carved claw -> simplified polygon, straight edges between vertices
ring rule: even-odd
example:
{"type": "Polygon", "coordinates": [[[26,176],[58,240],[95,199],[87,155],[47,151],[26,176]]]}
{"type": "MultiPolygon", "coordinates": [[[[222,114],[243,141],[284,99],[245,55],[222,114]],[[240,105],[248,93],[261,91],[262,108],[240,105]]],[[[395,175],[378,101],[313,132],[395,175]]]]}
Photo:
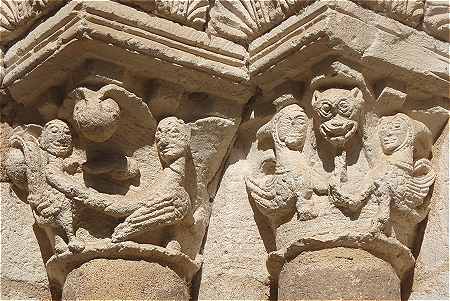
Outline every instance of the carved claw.
{"type": "Polygon", "coordinates": [[[314,219],[318,217],[318,213],[314,210],[311,208],[300,208],[302,209],[297,209],[298,216],[298,220],[302,221],[306,221],[314,219]]]}
{"type": "Polygon", "coordinates": [[[126,224],[122,223],[115,228],[113,235],[112,233],[112,235],[111,242],[116,243],[121,242],[126,240],[126,235],[125,231],[126,227],[126,224]]]}
{"type": "Polygon", "coordinates": [[[367,200],[370,196],[377,188],[377,184],[371,186],[364,192],[357,196],[346,196],[339,192],[339,191],[335,184],[329,184],[329,196],[330,200],[335,206],[339,208],[348,210],[353,213],[359,211],[363,207],[367,200]]]}
{"type": "Polygon", "coordinates": [[[34,208],[37,214],[44,217],[48,217],[56,215],[61,209],[60,207],[55,205],[52,201],[51,199],[46,199],[35,206],[34,208]]]}
{"type": "Polygon", "coordinates": [[[68,246],[69,250],[73,253],[78,253],[82,252],[85,248],[85,246],[84,242],[79,239],[75,237],[74,237],[69,241],[68,246]]]}
{"type": "Polygon", "coordinates": [[[146,232],[151,231],[160,226],[172,225],[183,219],[186,214],[186,208],[179,208],[172,200],[156,204],[149,207],[143,207],[137,210],[122,223],[117,226],[112,236],[112,242],[119,242],[127,240],[133,237],[146,232]]]}

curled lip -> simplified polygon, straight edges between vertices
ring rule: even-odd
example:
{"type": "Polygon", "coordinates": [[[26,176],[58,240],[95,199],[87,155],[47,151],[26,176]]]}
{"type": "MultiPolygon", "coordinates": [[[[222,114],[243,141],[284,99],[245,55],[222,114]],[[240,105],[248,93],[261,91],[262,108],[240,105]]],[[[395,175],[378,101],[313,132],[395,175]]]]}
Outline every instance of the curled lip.
{"type": "Polygon", "coordinates": [[[331,126],[326,124],[322,124],[321,129],[324,135],[331,138],[340,138],[342,137],[346,139],[350,137],[356,131],[356,127],[355,123],[354,123],[349,122],[344,125],[340,126],[331,126]]]}

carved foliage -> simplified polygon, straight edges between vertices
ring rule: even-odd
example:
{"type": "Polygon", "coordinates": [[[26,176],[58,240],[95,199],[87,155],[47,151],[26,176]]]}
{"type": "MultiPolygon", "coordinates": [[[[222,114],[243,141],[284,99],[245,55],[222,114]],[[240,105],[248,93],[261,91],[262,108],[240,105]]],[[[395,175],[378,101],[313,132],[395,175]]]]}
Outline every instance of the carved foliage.
{"type": "Polygon", "coordinates": [[[211,9],[210,16],[210,22],[208,28],[210,32],[227,38],[240,43],[247,44],[257,37],[269,30],[297,11],[313,2],[315,0],[277,0],[273,1],[257,0],[217,0],[211,9]]]}
{"type": "Polygon", "coordinates": [[[193,27],[197,29],[202,30],[206,22],[208,10],[209,10],[209,0],[151,0],[146,1],[138,0],[115,0],[125,4],[136,6],[144,11],[165,17],[173,20],[193,27]]]}
{"type": "Polygon", "coordinates": [[[45,14],[55,7],[60,6],[66,2],[66,0],[0,0],[0,34],[1,36],[0,43],[4,43],[12,40],[29,28],[33,23],[34,20],[45,14]]]}

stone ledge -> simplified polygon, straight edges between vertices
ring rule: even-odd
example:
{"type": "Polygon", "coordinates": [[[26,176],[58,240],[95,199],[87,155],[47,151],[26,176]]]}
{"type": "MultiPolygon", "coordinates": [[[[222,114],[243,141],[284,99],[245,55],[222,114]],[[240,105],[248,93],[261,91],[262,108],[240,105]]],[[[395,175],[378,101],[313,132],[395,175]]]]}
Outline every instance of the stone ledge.
{"type": "Polygon", "coordinates": [[[142,73],[149,77],[157,75],[168,80],[185,82],[194,90],[205,90],[214,94],[221,94],[233,99],[234,94],[247,95],[239,83],[248,81],[248,76],[245,65],[247,53],[244,48],[221,38],[209,37],[206,33],[195,30],[164,19],[146,14],[114,2],[104,1],[100,2],[71,2],[34,30],[24,39],[13,46],[5,55],[6,73],[3,84],[9,87],[18,102],[32,101],[45,89],[58,84],[87,59],[101,56],[102,60],[118,64],[142,73]],[[204,80],[210,80],[212,76],[218,84],[207,86],[203,85],[204,80]],[[31,92],[22,87],[27,86],[26,82],[33,84],[39,82],[31,92]],[[152,70],[158,70],[157,74],[152,74],[152,70]],[[43,73],[45,78],[42,82],[43,73]]]}
{"type": "Polygon", "coordinates": [[[317,2],[308,7],[305,12],[297,16],[292,16],[270,32],[252,42],[249,47],[250,77],[253,82],[265,89],[269,90],[288,78],[303,81],[310,77],[310,68],[323,58],[330,55],[344,57],[357,63],[363,64],[372,77],[378,78],[389,77],[404,81],[411,87],[416,83],[416,88],[430,92],[436,95],[447,97],[449,84],[448,67],[450,62],[448,52],[448,43],[440,41],[405,25],[367,10],[349,1],[337,1],[335,2],[317,2]]]}
{"type": "Polygon", "coordinates": [[[135,10],[114,2],[103,1],[99,2],[71,2],[34,30],[24,39],[9,49],[5,56],[6,74],[3,84],[9,87],[14,98],[20,102],[32,102],[45,90],[59,85],[87,60],[96,59],[119,65],[148,78],[156,77],[181,84],[194,91],[209,93],[244,103],[252,94],[253,86],[257,85],[264,90],[269,90],[287,79],[302,81],[308,79],[310,67],[328,56],[339,56],[362,65],[375,81],[388,77],[403,81],[411,88],[429,92],[435,95],[448,97],[448,43],[437,40],[422,32],[363,8],[350,1],[317,2],[307,7],[302,14],[293,16],[250,44],[248,52],[244,47],[222,38],[211,36],[204,32],[135,10]],[[205,80],[211,84],[204,85],[205,80]]]}

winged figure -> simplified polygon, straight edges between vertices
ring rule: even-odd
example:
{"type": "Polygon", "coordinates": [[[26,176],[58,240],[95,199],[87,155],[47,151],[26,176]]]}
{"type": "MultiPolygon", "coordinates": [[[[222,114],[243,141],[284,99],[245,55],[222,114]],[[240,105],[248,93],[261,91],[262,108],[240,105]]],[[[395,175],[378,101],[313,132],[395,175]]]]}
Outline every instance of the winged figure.
{"type": "MultiPolygon", "coordinates": [[[[132,239],[154,230],[166,226],[171,226],[186,222],[192,222],[191,202],[190,197],[185,188],[185,168],[186,154],[190,136],[190,132],[188,127],[182,120],[175,117],[167,117],[159,122],[155,135],[157,148],[163,167],[162,174],[156,186],[154,186],[149,198],[143,201],[139,207],[133,212],[120,224],[116,227],[112,237],[112,242],[118,242],[132,239]]],[[[180,247],[176,241],[168,241],[174,248],[179,249],[180,247]]]]}
{"type": "Polygon", "coordinates": [[[376,184],[383,193],[389,195],[391,199],[391,205],[393,208],[392,215],[398,222],[410,224],[416,224],[422,221],[428,213],[428,204],[424,202],[435,179],[435,175],[431,163],[427,158],[431,150],[432,143],[430,130],[422,123],[414,120],[401,112],[393,116],[383,117],[380,123],[379,137],[382,148],[387,160],[387,165],[382,176],[376,180],[376,184]]]}
{"type": "Polygon", "coordinates": [[[307,178],[305,174],[307,168],[301,153],[305,141],[306,133],[306,121],[307,117],[302,108],[296,103],[293,95],[284,95],[274,100],[277,112],[271,120],[258,131],[257,135],[261,140],[267,133],[273,141],[275,157],[275,173],[271,175],[252,177],[246,177],[247,190],[260,212],[268,218],[274,228],[290,220],[297,210],[298,219],[305,220],[316,218],[312,204],[309,199],[312,193],[308,188],[307,178]]]}

